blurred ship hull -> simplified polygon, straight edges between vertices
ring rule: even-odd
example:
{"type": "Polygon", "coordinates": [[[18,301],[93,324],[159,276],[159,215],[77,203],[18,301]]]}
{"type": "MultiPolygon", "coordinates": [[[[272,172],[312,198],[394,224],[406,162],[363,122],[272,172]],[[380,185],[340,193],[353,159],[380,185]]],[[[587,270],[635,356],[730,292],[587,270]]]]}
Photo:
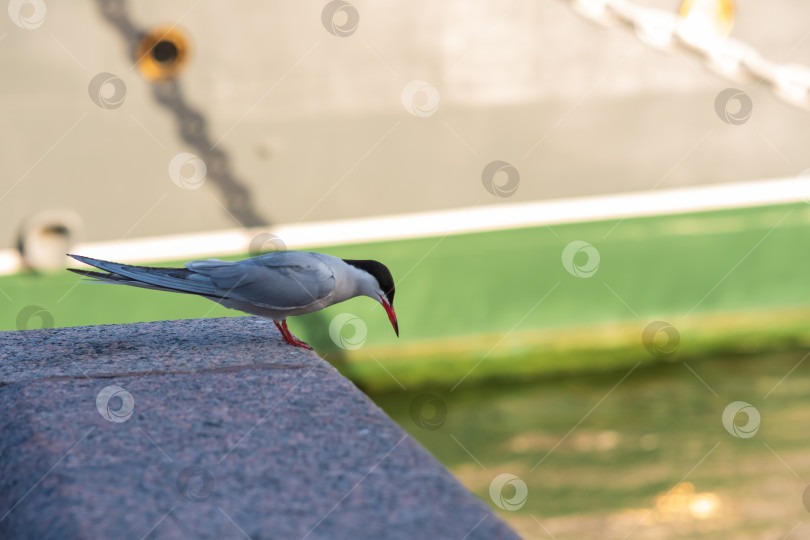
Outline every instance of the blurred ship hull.
{"type": "MultiPolygon", "coordinates": [[[[40,26],[0,28],[0,62],[11,76],[0,81],[0,158],[4,164],[0,194],[0,302],[8,302],[0,325],[6,329],[228,314],[205,301],[150,293],[81,287],[61,273],[65,250],[121,261],[172,262],[210,256],[247,256],[264,249],[317,249],[352,258],[379,258],[390,265],[397,277],[403,339],[395,342],[372,305],[348,304],[334,310],[356,310],[367,332],[362,346],[353,351],[328,332],[333,311],[304,323],[301,333],[335,354],[355,358],[358,378],[373,372],[387,379],[372,358],[422,357],[448,363],[448,380],[477,365],[471,376],[576,368],[553,339],[556,334],[605,352],[621,336],[610,359],[594,353],[590,365],[606,367],[650,357],[639,336],[655,318],[680,318],[685,334],[701,313],[752,313],[804,309],[806,265],[791,244],[808,232],[799,189],[763,190],[737,205],[734,201],[737,183],[797,180],[806,151],[802,138],[808,114],[788,107],[760,87],[747,87],[755,112],[743,125],[729,125],[715,112],[715,97],[730,84],[709,74],[695,61],[650,50],[634,34],[594,27],[577,16],[563,1],[534,3],[507,10],[496,1],[351,5],[329,13],[338,4],[97,1],[49,5],[40,26]],[[719,205],[636,206],[622,214],[612,197],[647,192],[661,195],[659,203],[681,188],[729,188],[704,199],[719,205]],[[566,270],[560,254],[574,240],[593,245],[601,256],[597,272],[587,280],[566,270]],[[174,54],[185,54],[176,72],[156,80],[154,48],[138,53],[147,39],[176,39],[174,54]],[[481,209],[507,217],[528,207],[539,213],[534,219],[474,222],[481,209]],[[504,361],[541,350],[542,359],[504,361]]],[[[744,36],[777,6],[749,4],[735,25],[744,36]]],[[[773,57],[791,43],[790,32],[781,30],[762,46],[762,54],[773,57]]],[[[738,330],[770,327],[755,317],[720,333],[729,344],[738,330]]],[[[401,362],[401,381],[432,376],[401,362]]],[[[802,16],[810,9],[782,1],[779,8],[802,16]]]]}

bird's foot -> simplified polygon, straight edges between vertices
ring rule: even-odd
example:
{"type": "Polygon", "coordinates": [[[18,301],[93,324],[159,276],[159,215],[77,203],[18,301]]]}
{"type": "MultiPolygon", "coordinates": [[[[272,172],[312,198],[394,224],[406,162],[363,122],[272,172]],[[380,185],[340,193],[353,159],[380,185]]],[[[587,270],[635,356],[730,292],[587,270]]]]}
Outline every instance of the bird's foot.
{"type": "Polygon", "coordinates": [[[295,347],[303,348],[309,350],[314,350],[307,343],[295,337],[291,332],[287,326],[286,321],[287,320],[283,320],[281,324],[280,324],[275,321],[273,321],[279,330],[285,342],[295,347]]]}
{"type": "Polygon", "coordinates": [[[291,336],[292,340],[284,340],[288,343],[293,346],[303,348],[309,350],[313,350],[312,347],[305,342],[296,338],[293,336],[291,336]]]}

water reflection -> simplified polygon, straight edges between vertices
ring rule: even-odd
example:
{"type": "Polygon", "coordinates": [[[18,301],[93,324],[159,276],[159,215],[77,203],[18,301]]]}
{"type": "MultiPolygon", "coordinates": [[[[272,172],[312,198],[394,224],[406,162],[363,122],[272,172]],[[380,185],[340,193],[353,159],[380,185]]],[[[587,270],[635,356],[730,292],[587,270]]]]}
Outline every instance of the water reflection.
{"type": "Polygon", "coordinates": [[[589,538],[810,538],[810,520],[802,499],[810,477],[810,433],[810,362],[803,362],[806,351],[798,350],[763,356],[749,356],[643,366],[632,372],[616,372],[546,380],[533,383],[450,390],[417,391],[372,396],[384,409],[452,471],[467,486],[527,538],[589,538]],[[753,417],[759,425],[752,436],[733,427],[747,427],[753,417]]]}

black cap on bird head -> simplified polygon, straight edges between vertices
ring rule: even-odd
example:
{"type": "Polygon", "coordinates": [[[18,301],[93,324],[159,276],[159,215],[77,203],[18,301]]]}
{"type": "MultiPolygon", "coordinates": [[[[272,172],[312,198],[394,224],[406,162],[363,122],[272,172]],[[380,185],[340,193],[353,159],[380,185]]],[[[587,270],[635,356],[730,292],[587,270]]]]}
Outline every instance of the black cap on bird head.
{"type": "Polygon", "coordinates": [[[364,271],[374,277],[378,283],[382,292],[386,296],[378,299],[386,311],[390,321],[397,336],[399,335],[397,318],[393,307],[393,303],[395,292],[395,287],[393,278],[388,268],[383,264],[374,260],[344,260],[346,263],[364,271]]]}
{"type": "Polygon", "coordinates": [[[393,305],[395,290],[394,280],[390,271],[384,264],[374,260],[344,260],[344,262],[365,271],[371,275],[376,279],[385,295],[387,300],[392,307],[393,305]]]}

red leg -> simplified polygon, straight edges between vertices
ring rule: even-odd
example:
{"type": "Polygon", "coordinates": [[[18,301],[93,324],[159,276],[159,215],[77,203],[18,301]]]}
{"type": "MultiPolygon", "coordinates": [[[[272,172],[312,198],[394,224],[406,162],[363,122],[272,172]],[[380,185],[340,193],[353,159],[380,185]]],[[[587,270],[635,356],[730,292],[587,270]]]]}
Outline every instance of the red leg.
{"type": "Polygon", "coordinates": [[[280,324],[274,320],[274,323],[281,333],[283,338],[285,342],[293,346],[298,347],[304,348],[309,350],[313,350],[308,344],[303,341],[296,338],[290,331],[287,326],[286,319],[284,319],[281,324],[280,324]]]}
{"type": "Polygon", "coordinates": [[[312,347],[305,342],[295,337],[287,327],[286,318],[282,322],[282,327],[286,332],[290,339],[289,343],[294,346],[304,348],[312,351],[312,347]]]}
{"type": "Polygon", "coordinates": [[[280,324],[274,320],[272,322],[277,328],[285,342],[287,341],[287,337],[285,332],[280,324]]]}
{"type": "Polygon", "coordinates": [[[291,335],[289,331],[285,325],[280,324],[273,319],[273,322],[281,334],[285,342],[292,345],[292,339],[291,335]]]}

